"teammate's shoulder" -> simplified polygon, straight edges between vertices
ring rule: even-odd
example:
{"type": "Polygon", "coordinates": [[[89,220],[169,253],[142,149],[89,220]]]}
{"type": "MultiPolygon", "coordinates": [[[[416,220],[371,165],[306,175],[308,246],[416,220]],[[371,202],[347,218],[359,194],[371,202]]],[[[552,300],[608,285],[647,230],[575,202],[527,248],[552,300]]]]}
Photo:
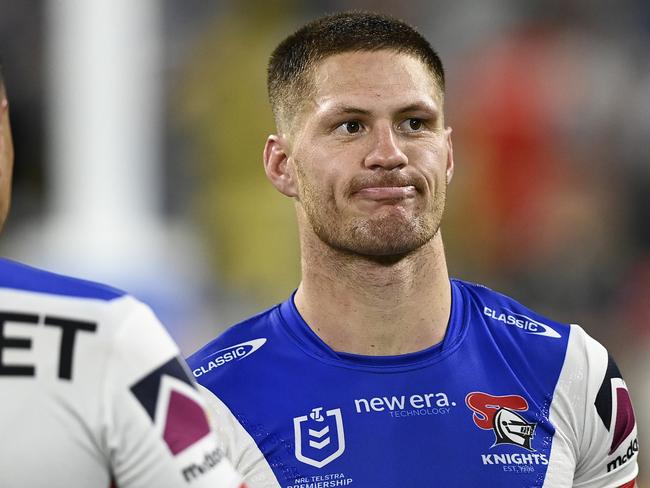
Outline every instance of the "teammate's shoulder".
{"type": "Polygon", "coordinates": [[[228,328],[213,340],[209,342],[187,358],[187,362],[192,366],[200,363],[209,358],[218,358],[224,355],[227,358],[238,359],[250,355],[266,343],[269,335],[273,333],[271,325],[271,316],[276,313],[279,305],[274,306],[236,324],[228,328]]]}
{"type": "Polygon", "coordinates": [[[0,288],[58,296],[109,301],[125,296],[126,292],[103,284],[59,274],[44,270],[6,259],[0,259],[0,288]]]}
{"type": "Polygon", "coordinates": [[[465,291],[465,295],[473,306],[473,312],[481,315],[486,324],[499,330],[525,332],[520,336],[543,336],[558,339],[569,335],[572,325],[554,320],[524,305],[515,299],[509,296],[483,285],[459,280],[452,280],[458,287],[465,291]]]}

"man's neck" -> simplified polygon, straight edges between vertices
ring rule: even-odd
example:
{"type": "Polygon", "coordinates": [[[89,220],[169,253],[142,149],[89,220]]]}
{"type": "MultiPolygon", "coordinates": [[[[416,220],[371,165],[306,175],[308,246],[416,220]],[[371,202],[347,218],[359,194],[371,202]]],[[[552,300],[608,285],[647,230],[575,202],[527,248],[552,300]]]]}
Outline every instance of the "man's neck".
{"type": "Polygon", "coordinates": [[[309,239],[302,247],[302,280],[295,297],[296,306],[305,320],[317,335],[335,351],[367,355],[397,355],[418,351],[436,344],[444,338],[451,307],[451,291],[441,235],[439,231],[431,241],[413,253],[393,263],[381,263],[361,257],[353,257],[335,250],[318,240],[309,239]]]}

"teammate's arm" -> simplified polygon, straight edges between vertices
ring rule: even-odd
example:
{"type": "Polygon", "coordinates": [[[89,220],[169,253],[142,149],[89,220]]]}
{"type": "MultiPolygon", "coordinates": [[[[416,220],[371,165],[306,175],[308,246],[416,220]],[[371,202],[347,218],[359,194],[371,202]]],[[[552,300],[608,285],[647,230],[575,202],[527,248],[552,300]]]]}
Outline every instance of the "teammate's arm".
{"type": "Polygon", "coordinates": [[[2,78],[0,72],[0,229],[2,228],[9,206],[11,191],[11,182],[13,166],[14,154],[9,115],[9,104],[2,78]]]}
{"type": "Polygon", "coordinates": [[[118,488],[155,487],[198,487],[237,488],[241,486],[241,480],[219,448],[216,436],[207,419],[204,402],[179,355],[178,349],[149,308],[130,298],[132,308],[115,338],[109,358],[104,386],[104,449],[108,456],[115,484],[118,488]]]}

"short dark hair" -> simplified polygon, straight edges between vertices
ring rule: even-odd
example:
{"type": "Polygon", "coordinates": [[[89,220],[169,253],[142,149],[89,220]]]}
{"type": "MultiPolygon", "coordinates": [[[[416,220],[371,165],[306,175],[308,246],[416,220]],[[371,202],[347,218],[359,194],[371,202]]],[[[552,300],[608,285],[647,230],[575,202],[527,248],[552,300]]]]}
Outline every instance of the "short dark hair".
{"type": "Polygon", "coordinates": [[[425,38],[411,26],[400,20],[380,14],[360,11],[349,11],[319,18],[305,25],[280,43],[273,52],[270,58],[267,75],[267,89],[274,116],[278,125],[283,124],[294,115],[312,88],[310,76],[318,63],[328,57],[336,54],[348,52],[388,50],[413,56],[423,62],[429,69],[442,97],[445,83],[443,66],[439,57],[425,38]]]}

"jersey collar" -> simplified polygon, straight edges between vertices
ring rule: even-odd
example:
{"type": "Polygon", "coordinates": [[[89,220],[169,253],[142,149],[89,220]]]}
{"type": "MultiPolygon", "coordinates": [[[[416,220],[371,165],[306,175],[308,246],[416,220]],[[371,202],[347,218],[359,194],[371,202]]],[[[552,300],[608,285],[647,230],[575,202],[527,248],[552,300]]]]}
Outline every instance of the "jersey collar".
{"type": "Polygon", "coordinates": [[[467,313],[463,291],[455,280],[451,280],[452,299],[450,316],[445,335],[441,342],[423,350],[408,354],[388,356],[371,356],[335,351],[326,344],[309,326],[296,308],[294,298],[295,290],[289,299],[280,305],[279,312],[282,325],[287,332],[300,348],[309,355],[327,363],[359,369],[383,370],[387,371],[406,370],[425,366],[432,362],[436,362],[443,359],[456,349],[462,340],[466,329],[467,313]]]}

